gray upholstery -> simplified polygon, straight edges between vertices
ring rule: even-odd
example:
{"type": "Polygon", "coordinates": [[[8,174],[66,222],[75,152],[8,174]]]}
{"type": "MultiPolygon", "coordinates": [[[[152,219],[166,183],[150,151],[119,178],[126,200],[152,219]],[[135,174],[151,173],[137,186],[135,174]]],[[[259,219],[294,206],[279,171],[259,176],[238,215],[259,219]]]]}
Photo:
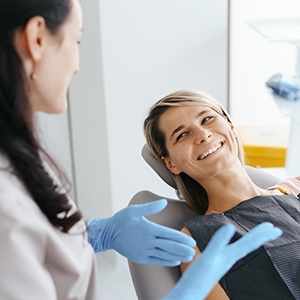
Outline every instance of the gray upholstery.
{"type": "MultiPolygon", "coordinates": [[[[140,265],[129,261],[129,266],[132,279],[138,299],[141,300],[157,300],[162,298],[176,283],[180,276],[180,272],[179,267],[164,267],[148,265],[140,265]]],[[[181,230],[183,226],[183,222],[197,215],[184,201],[176,199],[170,199],[163,196],[155,194],[149,191],[141,191],[134,195],[129,204],[138,204],[150,202],[163,198],[167,199],[169,203],[166,209],[159,213],[149,217],[149,219],[159,224],[164,225],[179,230],[181,230]]],[[[142,150],[142,155],[145,160],[164,181],[171,186],[176,189],[176,185],[172,177],[159,161],[158,162],[150,152],[147,146],[145,145],[142,150]]],[[[252,167],[246,166],[246,171],[254,182],[260,187],[265,188],[278,183],[280,179],[261,170],[252,167]]]]}
{"type": "MultiPolygon", "coordinates": [[[[176,184],[173,179],[169,171],[164,167],[162,163],[157,161],[157,160],[151,153],[146,143],[143,147],[141,152],[142,156],[149,166],[159,175],[162,180],[175,189],[176,189],[176,184]]],[[[248,174],[256,185],[260,186],[262,188],[266,188],[281,180],[279,178],[269,174],[260,169],[249,166],[245,166],[245,168],[248,174]]]]}

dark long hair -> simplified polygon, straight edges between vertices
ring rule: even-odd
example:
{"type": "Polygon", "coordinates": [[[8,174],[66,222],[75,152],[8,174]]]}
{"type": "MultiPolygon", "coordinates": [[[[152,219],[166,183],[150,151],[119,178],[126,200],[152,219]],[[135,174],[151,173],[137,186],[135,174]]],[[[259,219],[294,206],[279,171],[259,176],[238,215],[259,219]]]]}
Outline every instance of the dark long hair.
{"type": "Polygon", "coordinates": [[[67,217],[67,213],[71,210],[71,205],[65,192],[61,192],[61,187],[54,183],[42,164],[44,160],[48,161],[58,172],[63,178],[64,176],[57,166],[48,154],[44,151],[39,143],[34,125],[33,112],[31,108],[28,95],[27,80],[25,76],[23,64],[13,44],[13,39],[16,29],[24,28],[29,20],[35,16],[41,16],[45,19],[48,29],[56,33],[67,18],[71,9],[71,0],[1,0],[0,3],[0,150],[9,160],[15,173],[24,184],[30,194],[41,210],[52,224],[64,232],[68,232],[71,227],[82,217],[79,211],[67,217]],[[58,218],[59,213],[64,213],[66,218],[58,218]]]}

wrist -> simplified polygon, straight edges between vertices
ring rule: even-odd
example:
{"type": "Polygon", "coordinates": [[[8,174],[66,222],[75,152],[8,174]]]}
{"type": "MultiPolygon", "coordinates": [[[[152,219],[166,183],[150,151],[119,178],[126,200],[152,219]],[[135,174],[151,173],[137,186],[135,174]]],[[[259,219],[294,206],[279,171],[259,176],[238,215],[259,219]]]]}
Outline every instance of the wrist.
{"type": "Polygon", "coordinates": [[[95,252],[95,253],[102,252],[106,251],[111,249],[109,239],[109,235],[110,219],[112,218],[94,218],[96,219],[92,219],[87,222],[87,234],[89,243],[91,244],[95,252]]]}

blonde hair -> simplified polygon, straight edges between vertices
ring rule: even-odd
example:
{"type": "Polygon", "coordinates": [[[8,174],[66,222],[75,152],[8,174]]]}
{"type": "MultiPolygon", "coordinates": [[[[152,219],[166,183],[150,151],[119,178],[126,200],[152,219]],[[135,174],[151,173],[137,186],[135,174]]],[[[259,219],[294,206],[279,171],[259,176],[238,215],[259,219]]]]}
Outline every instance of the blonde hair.
{"type": "MultiPolygon", "coordinates": [[[[160,118],[165,111],[171,107],[190,106],[200,105],[205,106],[213,110],[226,119],[229,123],[233,124],[233,123],[229,115],[219,102],[209,95],[201,91],[193,90],[179,90],[164,97],[154,104],[150,109],[149,115],[144,122],[144,132],[149,149],[159,162],[160,161],[166,169],[166,167],[161,158],[168,156],[168,151],[165,144],[165,136],[159,127],[159,122],[160,118]]],[[[182,172],[177,175],[171,173],[180,193],[188,204],[196,211],[202,215],[206,212],[208,205],[208,200],[206,192],[201,185],[185,173],[182,172]]],[[[236,140],[238,151],[238,157],[243,165],[244,163],[244,151],[239,137],[237,135],[236,140]]]]}

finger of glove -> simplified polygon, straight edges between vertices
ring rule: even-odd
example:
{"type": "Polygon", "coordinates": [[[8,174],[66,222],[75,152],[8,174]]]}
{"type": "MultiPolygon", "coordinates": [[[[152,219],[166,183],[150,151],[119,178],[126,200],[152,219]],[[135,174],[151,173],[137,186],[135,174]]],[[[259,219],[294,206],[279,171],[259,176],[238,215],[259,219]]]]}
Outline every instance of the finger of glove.
{"type": "Polygon", "coordinates": [[[162,199],[150,203],[142,204],[138,204],[130,206],[129,206],[133,215],[133,216],[138,217],[146,216],[154,214],[159,212],[164,209],[167,205],[168,203],[166,199],[162,199]]]}
{"type": "Polygon", "coordinates": [[[229,253],[231,253],[234,255],[238,254],[241,258],[251,252],[258,248],[267,242],[273,240],[277,238],[282,234],[282,230],[276,227],[271,223],[265,222],[259,225],[258,225],[248,233],[239,239],[239,240],[232,244],[227,248],[229,253]]]}
{"type": "MultiPolygon", "coordinates": [[[[175,288],[169,295],[173,296],[174,290],[178,295],[178,291],[185,291],[185,295],[190,295],[192,299],[204,298],[206,296],[210,289],[218,280],[230,267],[235,261],[257,248],[264,242],[277,237],[280,235],[280,229],[279,231],[271,224],[261,224],[255,228],[246,235],[233,244],[226,246],[234,234],[234,227],[225,225],[218,230],[212,238],[202,255],[201,255],[194,261],[183,275],[175,288]],[[207,254],[210,256],[208,257],[217,259],[218,255],[222,253],[222,257],[226,259],[226,264],[222,266],[219,261],[218,269],[215,270],[214,276],[205,277],[206,270],[207,264],[209,261],[207,254]],[[205,287],[200,285],[204,278],[206,279],[205,287]],[[198,290],[194,288],[198,286],[198,290]]],[[[167,300],[168,297],[164,298],[167,300]]]]}
{"type": "Polygon", "coordinates": [[[220,252],[220,249],[222,249],[228,244],[235,232],[235,228],[234,226],[230,224],[226,224],[217,230],[204,250],[205,252],[214,253],[220,252]]]}
{"type": "Polygon", "coordinates": [[[176,261],[170,260],[172,261],[161,259],[163,258],[155,257],[148,257],[148,258],[144,263],[146,264],[162,266],[169,267],[174,267],[180,265],[181,261],[176,261]]]}
{"type": "MultiPolygon", "coordinates": [[[[204,299],[205,297],[211,289],[213,285],[217,282],[217,279],[211,277],[211,275],[208,279],[206,274],[208,270],[209,264],[207,267],[206,258],[201,254],[187,269],[184,273],[180,278],[176,285],[167,296],[164,300],[167,299],[187,299],[185,300],[192,299],[204,299]],[[179,294],[181,296],[178,298],[179,294]]],[[[216,278],[221,278],[221,274],[220,276],[216,276],[216,278]]],[[[222,271],[217,273],[223,273],[222,271]]]]}
{"type": "Polygon", "coordinates": [[[160,225],[148,220],[148,219],[144,218],[142,224],[141,222],[141,226],[144,226],[142,230],[148,233],[152,232],[152,236],[158,239],[174,241],[178,244],[183,244],[188,246],[193,247],[196,245],[196,241],[191,237],[175,229],[160,225]]]}
{"type": "MultiPolygon", "coordinates": [[[[235,232],[235,227],[230,224],[226,224],[217,230],[211,239],[201,255],[190,265],[187,271],[195,276],[199,276],[199,281],[201,281],[200,278],[202,275],[202,282],[205,277],[206,284],[210,283],[211,286],[217,282],[217,279],[222,277],[223,274],[225,274],[224,267],[220,258],[224,258],[227,263],[229,254],[225,254],[226,250],[231,239],[235,232]],[[211,272],[214,272],[212,277],[211,272]],[[209,271],[208,275],[207,273],[208,269],[209,271]]],[[[232,261],[235,257],[233,256],[230,260],[230,266],[232,261]]],[[[191,280],[190,284],[192,287],[194,283],[191,280]]]]}
{"type": "Polygon", "coordinates": [[[176,242],[169,240],[165,240],[157,239],[155,243],[155,248],[151,249],[148,254],[149,256],[154,257],[160,258],[164,260],[169,260],[186,262],[191,261],[193,257],[195,254],[195,250],[191,247],[187,246],[183,244],[179,244],[176,242]]]}

